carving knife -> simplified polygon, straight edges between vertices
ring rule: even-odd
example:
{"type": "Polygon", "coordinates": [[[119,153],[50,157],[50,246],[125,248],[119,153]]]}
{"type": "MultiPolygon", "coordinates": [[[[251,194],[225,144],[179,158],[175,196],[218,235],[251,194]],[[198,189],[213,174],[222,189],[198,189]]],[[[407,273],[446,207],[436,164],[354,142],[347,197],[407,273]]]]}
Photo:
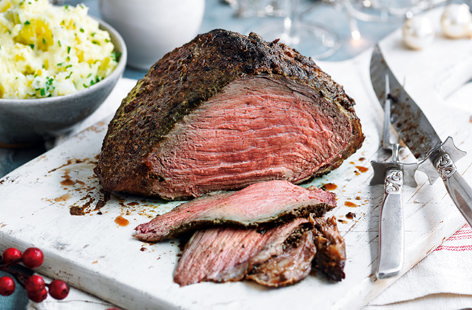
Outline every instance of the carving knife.
{"type": "Polygon", "coordinates": [[[391,112],[393,125],[401,139],[409,148],[420,163],[418,169],[426,173],[431,184],[439,177],[442,179],[451,198],[468,223],[472,226],[472,189],[456,169],[455,162],[465,156],[465,152],[461,151],[455,146],[451,137],[449,137],[443,142],[438,135],[421,109],[409,95],[395,77],[388,66],[378,45],[376,45],[373,51],[371,59],[370,70],[372,84],[377,97],[381,98],[385,96],[385,76],[388,75],[389,81],[391,98],[393,102],[391,112]]]}

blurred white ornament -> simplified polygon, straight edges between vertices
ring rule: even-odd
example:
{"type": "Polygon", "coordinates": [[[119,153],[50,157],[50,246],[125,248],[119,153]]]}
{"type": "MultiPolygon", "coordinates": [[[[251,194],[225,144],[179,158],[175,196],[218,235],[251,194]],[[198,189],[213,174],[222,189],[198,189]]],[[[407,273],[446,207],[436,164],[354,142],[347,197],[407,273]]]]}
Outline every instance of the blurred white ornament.
{"type": "Polygon", "coordinates": [[[467,4],[452,4],[445,7],[444,11],[441,17],[441,27],[443,34],[447,37],[455,39],[460,38],[472,38],[472,15],[467,4]]]}
{"type": "Polygon", "coordinates": [[[403,25],[402,30],[403,41],[406,46],[412,49],[420,50],[426,47],[432,43],[434,39],[435,35],[435,30],[431,20],[424,16],[414,16],[412,17],[407,17],[403,25]]]}

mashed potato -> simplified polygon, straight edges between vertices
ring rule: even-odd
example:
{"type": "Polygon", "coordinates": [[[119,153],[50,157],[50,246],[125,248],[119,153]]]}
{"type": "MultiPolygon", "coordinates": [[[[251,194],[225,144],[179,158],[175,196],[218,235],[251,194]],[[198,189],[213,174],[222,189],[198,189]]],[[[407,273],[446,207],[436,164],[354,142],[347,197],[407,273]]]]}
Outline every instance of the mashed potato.
{"type": "Polygon", "coordinates": [[[58,7],[50,5],[48,0],[0,0],[0,98],[37,98],[66,95],[91,86],[103,79],[113,71],[117,64],[117,57],[108,32],[100,30],[97,22],[87,15],[88,10],[84,5],[58,7]]]}

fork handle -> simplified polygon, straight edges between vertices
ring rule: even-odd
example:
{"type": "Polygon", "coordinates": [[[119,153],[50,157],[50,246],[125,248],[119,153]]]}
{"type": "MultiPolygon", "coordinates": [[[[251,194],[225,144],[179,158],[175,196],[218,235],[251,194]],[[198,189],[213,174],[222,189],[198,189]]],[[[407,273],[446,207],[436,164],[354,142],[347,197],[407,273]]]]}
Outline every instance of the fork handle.
{"type": "Polygon", "coordinates": [[[403,185],[403,171],[396,169],[387,170],[384,186],[385,190],[385,195],[380,213],[379,242],[379,261],[378,268],[376,275],[378,279],[382,279],[396,276],[402,269],[404,254],[404,226],[403,221],[402,198],[401,194],[403,185]]]}

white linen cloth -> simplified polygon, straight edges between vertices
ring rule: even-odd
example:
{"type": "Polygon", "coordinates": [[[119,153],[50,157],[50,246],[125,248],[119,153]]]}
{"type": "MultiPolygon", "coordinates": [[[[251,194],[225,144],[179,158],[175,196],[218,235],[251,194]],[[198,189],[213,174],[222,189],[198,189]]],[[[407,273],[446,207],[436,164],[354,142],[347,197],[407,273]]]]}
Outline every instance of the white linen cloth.
{"type": "MultiPolygon", "coordinates": [[[[376,298],[364,309],[368,310],[387,309],[403,310],[416,309],[459,309],[472,308],[472,230],[469,225],[465,225],[434,251],[376,298]]],[[[28,309],[35,310],[84,309],[97,310],[108,309],[115,306],[71,287],[70,295],[63,301],[59,301],[49,298],[41,303],[29,302],[28,309]]],[[[104,118],[117,109],[121,101],[135,84],[136,80],[121,79],[109,98],[94,114],[75,129],[75,133],[82,130],[104,118]]],[[[454,102],[465,102],[456,97],[454,102]]],[[[68,137],[59,137],[59,143],[68,137]]]]}
{"type": "Polygon", "coordinates": [[[472,307],[472,230],[469,225],[465,225],[450,237],[441,245],[437,248],[375,299],[365,308],[370,310],[386,308],[391,309],[461,309],[472,307]]]}

